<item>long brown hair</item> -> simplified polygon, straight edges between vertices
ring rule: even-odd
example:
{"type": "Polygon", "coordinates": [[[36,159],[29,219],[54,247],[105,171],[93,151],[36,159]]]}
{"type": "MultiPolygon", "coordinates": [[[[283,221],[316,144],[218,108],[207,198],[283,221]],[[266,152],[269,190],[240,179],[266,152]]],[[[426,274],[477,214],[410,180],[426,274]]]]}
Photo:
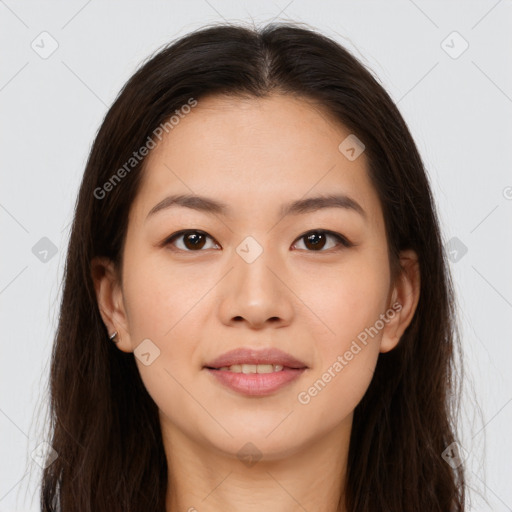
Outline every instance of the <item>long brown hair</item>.
{"type": "Polygon", "coordinates": [[[105,512],[165,511],[167,470],[157,408],[143,385],[132,354],[121,352],[110,341],[98,309],[91,273],[91,260],[102,255],[121,265],[129,209],[137,193],[144,164],[143,158],[100,199],[97,192],[146,142],[149,135],[192,98],[199,102],[207,95],[216,94],[262,98],[272,93],[291,94],[318,102],[365,144],[369,175],[378,194],[383,209],[392,269],[397,269],[399,250],[414,249],[420,258],[421,286],[418,307],[397,348],[379,357],[372,383],[355,411],[350,442],[345,504],[349,512],[389,512],[408,511],[451,512],[464,510],[465,490],[463,467],[448,464],[441,455],[456,438],[453,399],[457,374],[454,364],[458,343],[453,289],[444,252],[433,198],[420,155],[404,120],[388,94],[368,70],[338,43],[301,24],[272,24],[259,29],[233,25],[210,26],[191,33],[158,51],[130,78],[107,113],[92,146],[78,196],[67,256],[59,322],[52,354],[50,382],[50,442],[59,457],[43,471],[41,501],[42,511],[105,512]]]}

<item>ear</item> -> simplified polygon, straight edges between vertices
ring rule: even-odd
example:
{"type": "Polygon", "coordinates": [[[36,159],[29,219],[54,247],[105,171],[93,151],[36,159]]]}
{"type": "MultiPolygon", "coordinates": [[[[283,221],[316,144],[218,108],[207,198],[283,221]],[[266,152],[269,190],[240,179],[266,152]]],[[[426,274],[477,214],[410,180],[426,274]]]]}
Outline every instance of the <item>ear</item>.
{"type": "Polygon", "coordinates": [[[117,270],[113,262],[107,258],[96,257],[91,262],[91,273],[94,284],[96,296],[100,313],[107,329],[109,335],[117,331],[117,335],[111,343],[115,343],[119,349],[125,352],[133,352],[129,331],[127,318],[122,289],[117,270]]]}
{"type": "Polygon", "coordinates": [[[388,320],[385,324],[381,341],[380,352],[387,352],[395,348],[404,332],[412,320],[419,300],[420,290],[420,275],[418,257],[414,250],[407,250],[400,253],[400,262],[401,272],[397,277],[390,293],[391,297],[386,314],[388,320]]]}

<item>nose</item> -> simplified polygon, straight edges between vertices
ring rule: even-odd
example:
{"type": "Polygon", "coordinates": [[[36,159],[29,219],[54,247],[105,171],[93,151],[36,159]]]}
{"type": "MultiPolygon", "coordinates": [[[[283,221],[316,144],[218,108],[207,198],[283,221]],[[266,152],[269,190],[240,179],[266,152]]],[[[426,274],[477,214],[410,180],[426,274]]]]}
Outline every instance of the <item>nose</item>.
{"type": "Polygon", "coordinates": [[[276,263],[271,264],[267,259],[264,251],[255,261],[248,263],[235,254],[233,261],[234,267],[222,282],[223,284],[220,290],[219,314],[222,322],[226,325],[234,326],[238,324],[244,324],[253,329],[261,329],[266,326],[283,327],[290,324],[294,315],[293,292],[286,282],[286,272],[279,268],[276,263]]]}

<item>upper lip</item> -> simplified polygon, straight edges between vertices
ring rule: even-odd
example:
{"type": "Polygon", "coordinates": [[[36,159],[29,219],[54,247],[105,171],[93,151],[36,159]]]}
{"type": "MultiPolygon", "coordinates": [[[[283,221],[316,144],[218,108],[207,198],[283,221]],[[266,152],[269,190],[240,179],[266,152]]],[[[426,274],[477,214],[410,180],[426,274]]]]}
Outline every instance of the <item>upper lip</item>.
{"type": "Polygon", "coordinates": [[[208,368],[217,368],[228,367],[232,365],[251,364],[264,364],[281,365],[285,367],[300,369],[308,367],[305,363],[282,351],[276,348],[253,349],[249,348],[239,348],[227,352],[218,357],[205,365],[208,368]]]}

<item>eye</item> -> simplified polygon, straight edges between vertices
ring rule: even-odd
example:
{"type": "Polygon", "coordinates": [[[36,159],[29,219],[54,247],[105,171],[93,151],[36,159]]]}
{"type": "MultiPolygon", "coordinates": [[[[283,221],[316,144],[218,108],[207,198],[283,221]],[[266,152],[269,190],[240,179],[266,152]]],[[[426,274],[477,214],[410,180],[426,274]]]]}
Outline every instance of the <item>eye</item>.
{"type": "MultiPolygon", "coordinates": [[[[172,235],[165,240],[163,245],[174,245],[177,250],[188,252],[199,252],[204,248],[220,248],[220,245],[214,241],[214,239],[204,232],[199,230],[183,230],[172,235]],[[208,239],[214,242],[213,246],[207,247],[206,243],[208,239]],[[181,242],[181,247],[180,244],[174,242],[181,242]]],[[[350,247],[354,245],[340,234],[326,230],[314,230],[301,235],[297,240],[305,240],[304,246],[308,252],[325,252],[326,242],[329,238],[333,239],[338,242],[337,246],[350,247]]],[[[332,246],[326,249],[336,249],[336,243],[332,246]]],[[[293,246],[297,245],[297,241],[293,246]]]]}
{"type": "MultiPolygon", "coordinates": [[[[205,247],[206,239],[214,240],[210,236],[205,233],[201,231],[195,230],[184,230],[186,231],[181,231],[170,236],[164,243],[164,245],[172,244],[173,246],[175,240],[180,241],[183,239],[182,247],[178,247],[176,248],[183,251],[194,252],[198,252],[205,247]]],[[[214,245],[219,246],[216,242],[214,245]]],[[[207,249],[213,247],[206,247],[207,249]]]]}
{"type": "MultiPolygon", "coordinates": [[[[307,249],[311,249],[307,252],[328,252],[324,249],[328,238],[334,239],[338,242],[338,246],[349,247],[353,246],[353,244],[340,234],[326,230],[313,230],[301,235],[298,240],[305,240],[304,245],[307,249]]],[[[332,247],[327,247],[327,249],[332,249],[332,247]]],[[[336,250],[336,245],[334,245],[334,249],[336,250]]]]}

